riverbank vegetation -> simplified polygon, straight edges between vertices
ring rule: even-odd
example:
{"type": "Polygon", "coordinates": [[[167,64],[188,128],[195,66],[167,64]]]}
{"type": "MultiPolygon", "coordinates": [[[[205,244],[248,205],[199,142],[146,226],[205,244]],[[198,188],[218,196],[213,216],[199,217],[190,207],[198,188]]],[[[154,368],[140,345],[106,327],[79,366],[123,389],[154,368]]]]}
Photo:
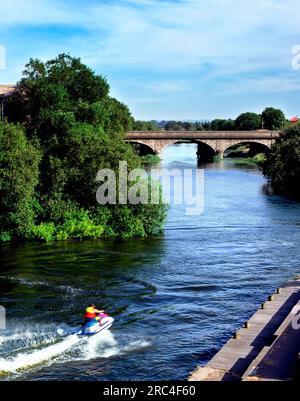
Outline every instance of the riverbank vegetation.
{"type": "Polygon", "coordinates": [[[250,143],[248,144],[244,144],[231,147],[225,154],[226,160],[230,160],[235,163],[233,164],[240,165],[256,165],[261,166],[265,159],[266,155],[265,153],[259,153],[255,148],[253,149],[250,143]]]}
{"type": "Polygon", "coordinates": [[[127,107],[109,95],[109,85],[104,77],[97,75],[78,59],[63,54],[45,63],[39,60],[30,60],[12,96],[8,98],[5,108],[6,122],[0,126],[0,240],[22,239],[65,240],[69,238],[130,237],[143,237],[156,234],[162,231],[168,209],[163,205],[99,205],[96,201],[96,193],[99,185],[96,181],[97,172],[104,168],[112,169],[118,177],[119,160],[126,161],[129,170],[142,166],[140,159],[131,146],[124,141],[126,131],[132,128],[132,117],[127,107]]]}
{"type": "Polygon", "coordinates": [[[243,113],[234,120],[232,119],[215,119],[211,121],[198,121],[194,122],[184,121],[157,121],[153,120],[149,121],[133,121],[132,129],[142,131],[157,131],[161,130],[172,131],[179,131],[183,130],[188,131],[206,131],[213,130],[211,131],[222,130],[226,131],[237,130],[257,130],[261,129],[276,130],[282,130],[288,123],[282,110],[271,107],[267,107],[261,114],[249,112],[243,113]]]}
{"type": "Polygon", "coordinates": [[[300,123],[296,123],[289,126],[277,140],[271,148],[270,152],[267,154],[266,159],[262,166],[263,173],[270,183],[276,192],[289,194],[295,196],[300,199],[300,188],[299,184],[300,182],[300,123]]]}
{"type": "Polygon", "coordinates": [[[244,157],[230,158],[228,159],[232,161],[237,165],[255,165],[260,166],[264,163],[266,155],[264,153],[260,153],[252,157],[244,157]]]}
{"type": "Polygon", "coordinates": [[[160,162],[161,160],[161,158],[156,154],[149,154],[140,157],[141,161],[141,163],[145,165],[146,164],[156,164],[160,162]]]}

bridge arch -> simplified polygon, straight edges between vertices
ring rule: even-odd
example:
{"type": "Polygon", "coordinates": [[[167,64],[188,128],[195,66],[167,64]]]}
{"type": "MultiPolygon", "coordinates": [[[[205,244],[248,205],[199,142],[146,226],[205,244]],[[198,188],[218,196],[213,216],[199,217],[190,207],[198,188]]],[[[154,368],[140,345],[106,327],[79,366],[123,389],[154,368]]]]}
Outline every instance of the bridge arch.
{"type": "Polygon", "coordinates": [[[198,147],[197,154],[199,163],[203,163],[212,162],[214,158],[218,153],[218,152],[217,148],[212,145],[214,144],[208,143],[204,140],[202,141],[197,141],[198,147]]]}
{"type": "Polygon", "coordinates": [[[240,146],[244,146],[249,145],[248,157],[252,157],[256,155],[256,154],[263,153],[267,154],[269,152],[270,148],[270,144],[265,141],[253,140],[241,140],[237,141],[233,141],[236,143],[232,143],[223,150],[223,156],[226,156],[232,147],[233,148],[240,146]]]}
{"type": "Polygon", "coordinates": [[[130,139],[126,141],[129,143],[134,143],[147,146],[149,148],[150,148],[153,153],[161,156],[164,149],[168,146],[170,146],[183,141],[181,140],[183,139],[130,139]]]}
{"type": "Polygon", "coordinates": [[[192,140],[176,139],[177,140],[169,141],[163,146],[161,150],[161,153],[167,148],[174,145],[185,144],[197,144],[197,142],[196,140],[192,140]]]}
{"type": "Polygon", "coordinates": [[[148,143],[147,143],[146,139],[145,141],[141,140],[127,140],[126,142],[132,145],[139,155],[142,156],[149,154],[156,154],[155,148],[148,143]]]}
{"type": "Polygon", "coordinates": [[[161,157],[163,152],[167,147],[180,143],[192,143],[198,145],[197,152],[197,157],[199,162],[202,163],[213,161],[214,156],[219,153],[218,149],[216,146],[216,141],[205,140],[191,139],[161,139],[157,140],[147,139],[130,139],[126,141],[134,146],[137,145],[142,146],[144,150],[148,149],[148,154],[157,154],[161,157]]]}
{"type": "Polygon", "coordinates": [[[212,161],[214,157],[217,153],[215,149],[209,144],[205,143],[205,141],[201,141],[194,139],[177,139],[164,144],[160,151],[160,155],[167,147],[178,144],[193,144],[197,145],[197,149],[196,153],[198,161],[198,162],[202,163],[206,163],[212,161]]]}

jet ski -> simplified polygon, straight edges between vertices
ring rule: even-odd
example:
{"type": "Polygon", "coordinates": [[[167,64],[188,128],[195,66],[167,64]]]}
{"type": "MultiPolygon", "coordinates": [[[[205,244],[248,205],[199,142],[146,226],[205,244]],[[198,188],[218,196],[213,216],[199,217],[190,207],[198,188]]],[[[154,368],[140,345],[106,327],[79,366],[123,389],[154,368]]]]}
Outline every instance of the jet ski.
{"type": "Polygon", "coordinates": [[[79,336],[91,336],[105,331],[109,329],[112,325],[114,321],[114,318],[113,318],[108,315],[104,313],[100,313],[98,316],[101,318],[100,321],[95,319],[92,320],[83,325],[77,332],[78,337],[79,336]]]}

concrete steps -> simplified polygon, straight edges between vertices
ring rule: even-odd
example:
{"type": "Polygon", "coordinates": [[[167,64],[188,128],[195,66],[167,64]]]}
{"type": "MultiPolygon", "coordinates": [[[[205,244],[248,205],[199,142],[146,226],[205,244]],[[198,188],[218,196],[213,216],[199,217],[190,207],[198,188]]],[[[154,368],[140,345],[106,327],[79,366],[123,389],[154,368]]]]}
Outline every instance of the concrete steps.
{"type": "MultiPolygon", "coordinates": [[[[281,362],[287,371],[288,360],[290,364],[292,364],[293,357],[280,358],[278,354],[286,348],[290,354],[298,354],[296,336],[291,331],[291,323],[300,308],[300,278],[296,278],[295,280],[285,283],[282,288],[277,290],[277,293],[272,295],[252,317],[245,323],[245,327],[238,330],[235,334],[234,339],[230,339],[224,346],[211,360],[205,367],[198,367],[191,375],[189,380],[194,381],[200,380],[204,381],[219,380],[217,381],[236,380],[259,380],[267,369],[267,364],[274,360],[276,355],[278,363],[272,362],[274,366],[281,362]],[[293,339],[293,344],[287,346],[289,339],[293,339]]],[[[274,378],[283,377],[284,375],[275,374],[275,367],[274,370],[274,378]]],[[[300,331],[298,336],[300,345],[300,331]]],[[[271,373],[268,376],[270,380],[271,373]]]]}

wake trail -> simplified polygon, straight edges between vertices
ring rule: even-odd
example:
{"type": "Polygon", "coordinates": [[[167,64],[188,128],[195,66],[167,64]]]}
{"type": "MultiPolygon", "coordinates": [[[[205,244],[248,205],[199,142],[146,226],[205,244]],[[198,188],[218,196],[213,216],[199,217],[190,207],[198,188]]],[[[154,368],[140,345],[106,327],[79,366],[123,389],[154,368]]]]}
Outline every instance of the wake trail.
{"type": "Polygon", "coordinates": [[[64,324],[64,329],[52,324],[36,326],[32,325],[26,327],[18,325],[13,329],[0,336],[0,379],[5,380],[10,380],[17,376],[21,376],[29,372],[36,371],[53,364],[64,364],[77,361],[87,361],[102,358],[109,358],[117,356],[121,357],[131,353],[140,351],[151,346],[151,342],[141,339],[131,338],[126,337],[119,343],[112,332],[108,330],[98,335],[87,337],[80,337],[76,334],[71,334],[75,329],[64,324]],[[64,336],[59,335],[59,330],[63,330],[64,336]]]}
{"type": "Polygon", "coordinates": [[[0,371],[3,375],[3,373],[16,373],[22,370],[26,370],[27,369],[43,363],[52,359],[65,352],[81,340],[75,335],[74,335],[67,338],[56,344],[48,346],[39,350],[31,352],[19,352],[16,356],[12,357],[4,358],[0,358],[0,371]]]}

